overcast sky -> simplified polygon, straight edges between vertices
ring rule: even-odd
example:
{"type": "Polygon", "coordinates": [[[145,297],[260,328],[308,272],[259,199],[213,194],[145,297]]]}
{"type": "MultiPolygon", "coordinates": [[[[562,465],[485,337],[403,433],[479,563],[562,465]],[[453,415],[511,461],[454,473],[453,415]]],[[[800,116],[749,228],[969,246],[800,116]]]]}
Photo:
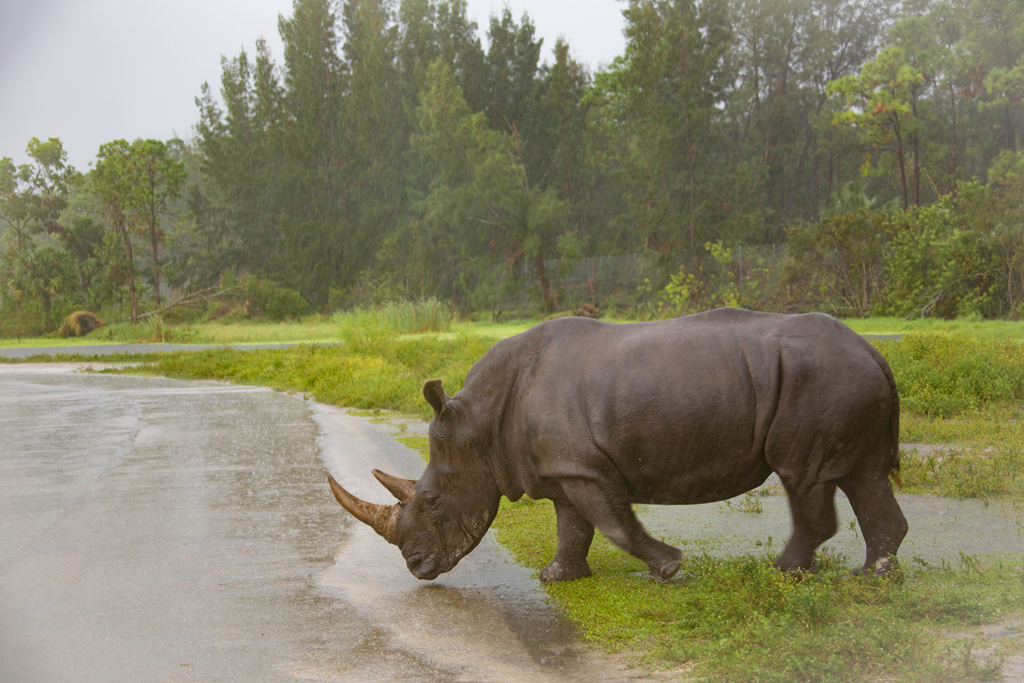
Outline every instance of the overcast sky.
{"type": "MultiPolygon", "coordinates": [[[[243,48],[252,55],[257,38],[267,39],[276,64],[283,61],[277,26],[278,15],[292,16],[292,0],[0,0],[0,157],[11,157],[18,165],[29,161],[24,148],[30,138],[60,137],[72,165],[85,172],[102,143],[117,139],[189,137],[199,116],[194,101],[204,81],[220,93],[220,55],[236,56],[243,48]]],[[[624,49],[622,0],[467,0],[468,16],[479,24],[485,48],[489,17],[509,5],[517,24],[526,10],[544,41],[542,61],[551,62],[555,39],[565,36],[576,59],[596,69],[599,64],[607,64],[624,49]]]]}

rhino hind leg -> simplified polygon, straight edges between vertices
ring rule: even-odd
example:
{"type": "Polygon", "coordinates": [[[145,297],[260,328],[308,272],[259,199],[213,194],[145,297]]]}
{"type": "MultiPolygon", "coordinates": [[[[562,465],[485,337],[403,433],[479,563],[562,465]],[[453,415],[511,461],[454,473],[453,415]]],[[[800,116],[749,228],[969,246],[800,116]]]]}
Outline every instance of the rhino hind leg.
{"type": "Polygon", "coordinates": [[[774,564],[778,568],[785,571],[811,570],[816,549],[836,533],[837,523],[834,499],[836,484],[831,482],[816,483],[810,486],[801,487],[783,478],[790,505],[793,525],[792,535],[783,552],[774,564]]]}
{"type": "Polygon", "coordinates": [[[555,502],[557,525],[558,546],[554,559],[542,570],[540,577],[542,582],[549,583],[572,580],[592,575],[587,561],[587,557],[594,534],[594,526],[578,513],[572,505],[562,502],[555,502]]]}
{"type": "Polygon", "coordinates": [[[850,476],[839,482],[839,486],[847,496],[859,523],[866,546],[866,558],[861,573],[882,576],[892,568],[892,560],[908,531],[908,523],[894,495],[886,473],[880,473],[873,476],[850,476]]]}
{"type": "Polygon", "coordinates": [[[599,530],[613,543],[626,552],[644,561],[648,566],[652,577],[661,582],[666,582],[674,575],[681,565],[682,554],[680,550],[648,535],[632,510],[630,500],[623,495],[624,486],[617,488],[613,484],[602,485],[594,481],[581,479],[563,482],[563,489],[573,507],[588,523],[599,530]]]}

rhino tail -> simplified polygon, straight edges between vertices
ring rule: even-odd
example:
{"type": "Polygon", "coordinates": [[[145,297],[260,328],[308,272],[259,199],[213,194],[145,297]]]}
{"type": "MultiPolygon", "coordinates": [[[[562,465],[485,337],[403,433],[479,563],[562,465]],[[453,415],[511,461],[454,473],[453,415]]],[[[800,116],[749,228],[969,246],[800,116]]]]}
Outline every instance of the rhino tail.
{"type": "Polygon", "coordinates": [[[890,386],[892,401],[892,407],[890,415],[890,427],[892,439],[892,446],[889,464],[889,475],[898,486],[902,486],[900,475],[900,401],[895,379],[888,362],[874,346],[868,343],[868,348],[885,376],[890,386]]]}

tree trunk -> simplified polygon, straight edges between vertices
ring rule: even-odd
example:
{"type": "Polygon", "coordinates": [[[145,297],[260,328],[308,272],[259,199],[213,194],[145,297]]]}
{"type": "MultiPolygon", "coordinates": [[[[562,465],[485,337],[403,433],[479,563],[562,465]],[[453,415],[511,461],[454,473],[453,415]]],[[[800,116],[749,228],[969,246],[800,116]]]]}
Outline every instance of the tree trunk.
{"type": "Polygon", "coordinates": [[[136,323],[138,319],[138,304],[137,291],[135,279],[135,272],[132,247],[130,241],[130,234],[126,227],[123,232],[128,270],[130,301],[130,315],[132,323],[136,323]]]}
{"type": "MultiPolygon", "coordinates": [[[[920,206],[920,172],[919,149],[919,135],[915,130],[912,141],[913,147],[913,171],[914,193],[914,202],[915,206],[920,206]]],[[[912,96],[912,112],[915,122],[918,118],[916,105],[917,99],[916,89],[912,96]]]]}
{"type": "Polygon", "coordinates": [[[904,154],[902,137],[898,119],[894,119],[894,133],[896,137],[897,145],[897,157],[902,189],[903,209],[905,210],[909,207],[908,200],[908,186],[906,174],[904,154]]]}
{"type": "Polygon", "coordinates": [[[953,79],[948,80],[951,99],[952,147],[952,190],[955,196],[959,153],[957,139],[956,97],[953,79]]]}
{"type": "Polygon", "coordinates": [[[1016,153],[1015,142],[1015,137],[1011,121],[1011,106],[1009,102],[1004,105],[1005,117],[1006,143],[1006,148],[1013,153],[1016,153]]]}
{"type": "Polygon", "coordinates": [[[158,245],[156,221],[155,208],[153,208],[151,213],[150,224],[150,236],[153,264],[153,282],[155,302],[157,307],[161,306],[160,289],[160,266],[158,258],[158,245]]]}
{"type": "Polygon", "coordinates": [[[548,314],[554,312],[556,303],[551,291],[544,267],[544,255],[543,250],[538,249],[535,261],[545,310],[548,314]]]}

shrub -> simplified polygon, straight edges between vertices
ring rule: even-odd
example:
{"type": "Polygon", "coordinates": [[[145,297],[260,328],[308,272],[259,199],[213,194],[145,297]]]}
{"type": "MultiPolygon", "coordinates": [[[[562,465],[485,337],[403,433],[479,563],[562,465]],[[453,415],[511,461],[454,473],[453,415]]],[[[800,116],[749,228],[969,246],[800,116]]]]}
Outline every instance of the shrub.
{"type": "Polygon", "coordinates": [[[221,319],[227,317],[234,309],[242,312],[231,316],[232,320],[237,318],[264,317],[272,321],[280,321],[299,318],[308,312],[309,305],[296,290],[279,286],[270,280],[258,278],[250,273],[237,280],[231,270],[227,270],[222,274],[220,283],[224,293],[216,300],[212,300],[208,319],[221,319]]]}
{"type": "Polygon", "coordinates": [[[73,337],[83,337],[104,324],[102,320],[92,312],[86,311],[77,311],[66,317],[57,334],[62,338],[73,337]]]}
{"type": "Polygon", "coordinates": [[[792,285],[805,283],[814,308],[842,316],[862,317],[868,314],[879,301],[885,286],[885,269],[884,254],[889,239],[886,213],[863,208],[846,214],[827,216],[815,224],[798,224],[791,227],[788,233],[789,241],[787,264],[783,280],[792,285]]]}

